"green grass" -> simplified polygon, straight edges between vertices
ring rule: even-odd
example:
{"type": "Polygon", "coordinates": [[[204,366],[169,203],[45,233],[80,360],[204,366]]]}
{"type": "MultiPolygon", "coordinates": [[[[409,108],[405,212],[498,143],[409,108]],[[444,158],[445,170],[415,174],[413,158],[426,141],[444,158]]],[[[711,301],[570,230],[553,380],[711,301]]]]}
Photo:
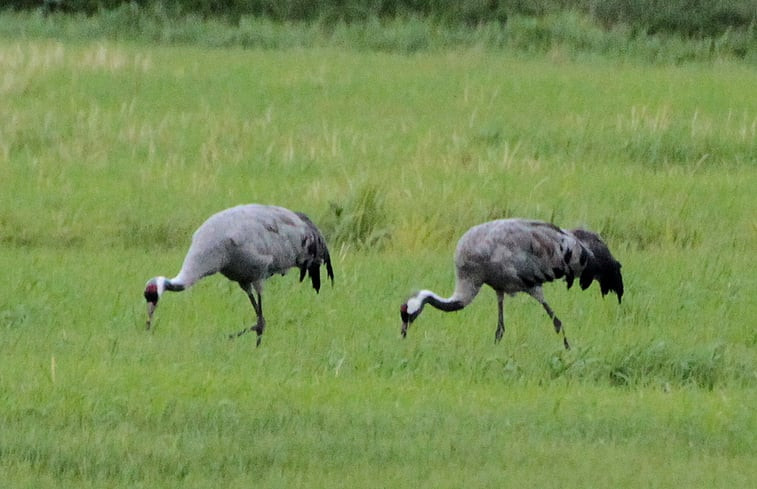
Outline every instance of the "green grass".
{"type": "Polygon", "coordinates": [[[757,186],[757,77],[751,66],[725,61],[677,66],[563,57],[559,50],[530,58],[474,48],[403,55],[333,47],[272,50],[215,49],[122,43],[7,40],[0,45],[0,334],[0,475],[4,487],[463,487],[752,487],[754,480],[757,384],[753,261],[757,247],[754,190],[757,186]],[[627,287],[623,303],[553,284],[544,291],[566,326],[574,350],[566,353],[539,304],[523,296],[506,300],[507,328],[502,344],[494,345],[496,297],[486,289],[468,309],[450,315],[429,309],[401,340],[397,307],[413,289],[430,288],[447,295],[453,288],[452,254],[456,240],[470,226],[487,219],[516,215],[553,220],[563,226],[583,225],[602,232],[622,266],[627,287]],[[292,273],[266,282],[267,329],[260,349],[251,337],[225,338],[252,321],[251,307],[238,287],[216,276],[183,293],[163,297],[153,333],[144,332],[143,284],[152,275],[177,273],[193,229],[212,212],[242,202],[272,202],[306,212],[329,233],[337,281],[316,295],[292,273]]]}

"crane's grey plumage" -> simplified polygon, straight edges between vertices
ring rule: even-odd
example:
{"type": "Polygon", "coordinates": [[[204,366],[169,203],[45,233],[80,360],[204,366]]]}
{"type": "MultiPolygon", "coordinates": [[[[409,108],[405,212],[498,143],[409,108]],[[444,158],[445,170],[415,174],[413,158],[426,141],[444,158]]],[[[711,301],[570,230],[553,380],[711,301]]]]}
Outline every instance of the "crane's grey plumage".
{"type": "Polygon", "coordinates": [[[422,290],[411,297],[401,306],[402,336],[406,336],[407,328],[420,314],[426,303],[443,311],[455,311],[463,308],[471,302],[485,283],[496,291],[498,303],[498,323],[494,342],[499,342],[504,333],[504,320],[503,303],[505,294],[513,295],[518,292],[525,292],[540,302],[553,322],[556,332],[562,332],[565,349],[570,348],[562,324],[544,298],[541,284],[564,278],[569,289],[577,276],[582,289],[588,288],[595,279],[599,283],[602,296],[615,291],[619,304],[623,294],[623,283],[620,271],[621,265],[611,254],[607,246],[596,233],[582,229],[564,230],[550,223],[523,219],[502,219],[484,223],[473,227],[464,234],[459,241],[455,252],[456,282],[454,293],[448,298],[443,298],[429,290],[422,290]]]}
{"type": "Polygon", "coordinates": [[[330,257],[324,237],[318,229],[306,215],[280,207],[254,204],[233,207],[214,214],[196,230],[179,274],[171,280],[161,276],[152,278],[147,282],[144,294],[147,304],[147,330],[151,325],[152,317],[159,299],[165,290],[181,291],[189,287],[202,278],[219,272],[229,279],[238,283],[248,296],[257,317],[256,324],[239,332],[237,336],[249,331],[256,331],[258,346],[265,327],[265,321],[262,308],[262,291],[264,281],[275,274],[284,274],[292,267],[300,268],[300,282],[308,275],[317,293],[321,286],[320,265],[325,264],[328,277],[333,282],[333,273],[330,257]]]}

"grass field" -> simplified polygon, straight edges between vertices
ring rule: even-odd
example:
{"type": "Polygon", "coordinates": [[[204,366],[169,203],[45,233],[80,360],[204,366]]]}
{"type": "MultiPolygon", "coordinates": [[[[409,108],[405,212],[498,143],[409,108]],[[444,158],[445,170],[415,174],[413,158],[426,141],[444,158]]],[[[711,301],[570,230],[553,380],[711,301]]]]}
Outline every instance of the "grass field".
{"type": "Polygon", "coordinates": [[[215,49],[104,42],[5,41],[0,41],[0,392],[0,482],[6,487],[753,487],[757,478],[756,283],[753,264],[757,253],[757,73],[752,66],[729,62],[670,65],[563,57],[559,50],[531,58],[476,48],[404,55],[335,48],[263,50],[215,49]],[[583,225],[601,232],[622,264],[626,288],[623,304],[601,298],[596,286],[584,293],[551,284],[544,293],[565,324],[574,349],[566,353],[539,305],[525,296],[507,300],[507,333],[495,346],[496,296],[485,289],[469,308],[452,315],[429,309],[401,340],[398,306],[414,289],[431,288],[446,296],[453,288],[452,254],[458,236],[475,223],[506,215],[547,219],[566,227],[583,225]],[[192,232],[210,213],[243,202],[273,203],[307,212],[327,233],[335,263],[336,281],[316,295],[293,274],[269,280],[266,290],[267,331],[260,349],[251,337],[225,338],[253,320],[249,303],[237,286],[218,276],[206,279],[187,292],[163,296],[154,332],[145,332],[144,282],[151,276],[177,273],[192,232]]]}

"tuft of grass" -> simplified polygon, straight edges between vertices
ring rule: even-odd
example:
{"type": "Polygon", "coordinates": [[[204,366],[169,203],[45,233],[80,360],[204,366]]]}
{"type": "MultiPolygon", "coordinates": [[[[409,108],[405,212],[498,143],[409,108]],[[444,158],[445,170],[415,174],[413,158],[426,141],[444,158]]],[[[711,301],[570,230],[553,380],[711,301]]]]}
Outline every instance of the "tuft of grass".
{"type": "Polygon", "coordinates": [[[138,221],[131,217],[127,217],[119,224],[113,240],[121,246],[139,248],[147,246],[162,250],[173,248],[188,248],[193,229],[199,226],[194,224],[184,225],[179,225],[169,222],[150,222],[138,221]]]}
{"type": "Polygon", "coordinates": [[[328,239],[340,247],[353,247],[357,249],[370,249],[378,251],[389,241],[390,235],[387,225],[387,218],[384,200],[380,189],[369,184],[357,188],[351,195],[347,195],[343,201],[329,201],[329,212],[322,220],[324,232],[328,239]]]}
{"type": "Polygon", "coordinates": [[[617,386],[646,385],[691,385],[710,390],[714,389],[722,380],[726,362],[724,345],[702,345],[690,351],[676,351],[662,340],[654,343],[627,347],[608,358],[607,368],[610,383],[617,386]]]}
{"type": "Polygon", "coordinates": [[[694,163],[696,167],[736,160],[741,155],[754,155],[757,151],[757,116],[744,112],[738,115],[729,110],[726,120],[716,124],[695,110],[689,119],[682,117],[673,118],[670,112],[670,107],[663,107],[653,114],[647,107],[632,107],[629,117],[619,117],[617,130],[627,138],[623,144],[623,150],[628,152],[630,157],[658,167],[671,164],[694,163]]]}

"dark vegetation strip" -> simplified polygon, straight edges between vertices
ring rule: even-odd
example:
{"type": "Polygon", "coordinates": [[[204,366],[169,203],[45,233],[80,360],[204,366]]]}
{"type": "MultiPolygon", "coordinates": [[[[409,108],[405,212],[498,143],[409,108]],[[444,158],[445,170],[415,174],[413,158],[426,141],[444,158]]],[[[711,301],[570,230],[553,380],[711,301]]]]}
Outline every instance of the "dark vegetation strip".
{"type": "MultiPolygon", "coordinates": [[[[475,25],[486,22],[506,23],[510,15],[538,17],[565,11],[574,11],[591,17],[599,24],[608,29],[621,24],[639,33],[673,33],[691,37],[705,37],[718,36],[735,29],[753,30],[757,15],[757,2],[751,0],[468,0],[161,0],[162,9],[172,15],[198,15],[204,18],[215,18],[237,23],[242,16],[264,17],[277,21],[333,21],[350,22],[401,17],[421,17],[452,24],[475,25]]],[[[3,4],[8,8],[19,10],[38,9],[91,15],[102,10],[112,10],[128,5],[144,8],[156,5],[156,0],[6,0],[3,4]]]]}
{"type": "Polygon", "coordinates": [[[568,55],[587,54],[664,63],[734,59],[757,65],[757,3],[752,0],[724,0],[720,2],[641,0],[543,0],[532,2],[505,0],[430,1],[334,0],[315,1],[295,0],[268,1],[234,0],[219,1],[199,0],[136,0],[129,3],[113,0],[9,0],[0,12],[0,38],[46,38],[60,40],[106,39],[167,44],[190,44],[218,48],[233,47],[275,49],[328,46],[348,46],[354,49],[401,53],[480,46],[492,49],[503,49],[530,55],[549,52],[557,47],[568,55]]]}

